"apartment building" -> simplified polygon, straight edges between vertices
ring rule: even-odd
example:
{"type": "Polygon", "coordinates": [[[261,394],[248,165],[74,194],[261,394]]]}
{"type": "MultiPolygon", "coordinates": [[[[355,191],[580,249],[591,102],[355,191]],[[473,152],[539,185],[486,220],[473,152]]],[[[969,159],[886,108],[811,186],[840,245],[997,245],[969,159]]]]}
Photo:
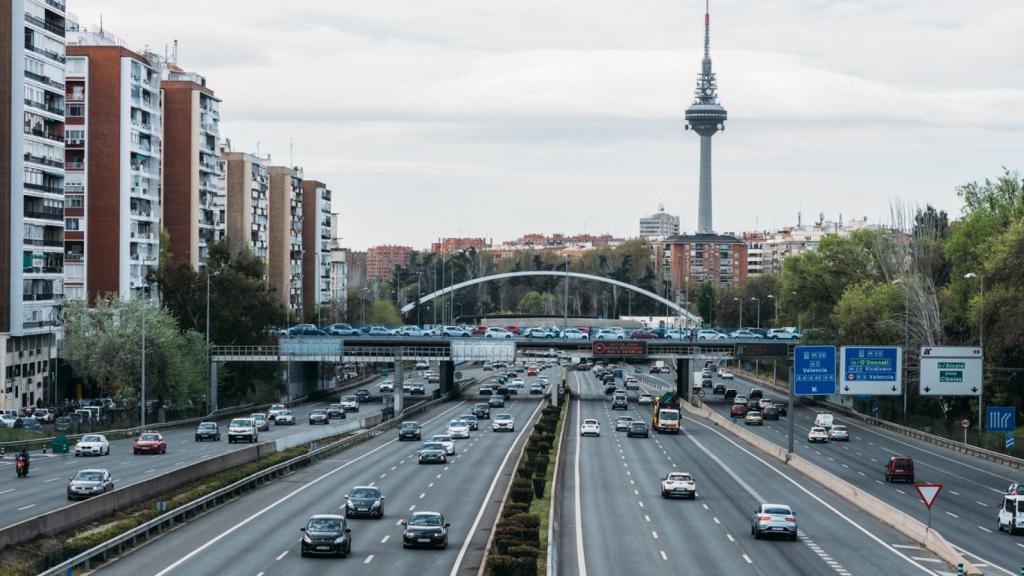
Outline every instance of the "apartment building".
{"type": "Polygon", "coordinates": [[[492,244],[485,238],[443,238],[436,242],[431,242],[431,252],[438,254],[445,254],[461,250],[467,250],[471,248],[478,251],[488,250],[492,244]]]}
{"type": "Polygon", "coordinates": [[[658,212],[648,216],[640,218],[639,223],[639,233],[641,237],[651,240],[663,240],[672,236],[678,235],[680,231],[680,217],[665,212],[664,205],[659,205],[658,212]]]}
{"type": "Polygon", "coordinates": [[[315,314],[320,307],[329,304],[331,296],[332,193],[325,183],[314,180],[303,180],[303,286],[304,310],[309,314],[315,314]]]}
{"type": "Polygon", "coordinates": [[[164,128],[164,139],[162,175],[163,207],[163,224],[170,237],[170,249],[175,259],[189,261],[196,270],[205,266],[209,246],[225,237],[226,211],[224,163],[218,158],[220,111],[220,101],[206,84],[206,79],[197,73],[185,71],[172,63],[166,67],[161,87],[163,96],[164,128]]]}
{"type": "Polygon", "coordinates": [[[51,377],[61,330],[58,323],[63,296],[65,153],[65,6],[63,0],[7,0],[0,3],[0,116],[0,220],[0,341],[5,385],[0,390],[0,407],[9,409],[30,406],[54,396],[51,377]]]}
{"type": "Polygon", "coordinates": [[[348,250],[342,247],[340,214],[332,213],[330,261],[330,298],[335,313],[334,317],[335,321],[343,317],[347,306],[348,272],[348,250]]]}
{"type": "Polygon", "coordinates": [[[673,288],[675,292],[685,291],[688,285],[710,282],[724,286],[733,286],[743,283],[747,277],[747,244],[740,239],[730,235],[708,234],[697,234],[670,237],[665,241],[668,250],[673,288]]]}
{"type": "Polygon", "coordinates": [[[383,279],[391,277],[398,266],[404,266],[410,262],[413,251],[412,247],[393,245],[384,245],[368,248],[367,255],[366,278],[371,279],[383,279]]]}
{"type": "Polygon", "coordinates": [[[246,247],[256,256],[267,262],[269,255],[269,201],[270,179],[268,168],[270,159],[243,152],[234,152],[222,149],[220,159],[225,164],[227,213],[226,228],[226,237],[235,252],[246,247]]]}
{"type": "Polygon", "coordinates": [[[270,285],[274,288],[280,302],[301,317],[303,313],[303,226],[304,222],[303,205],[304,198],[303,181],[303,169],[298,167],[269,166],[268,170],[270,178],[269,203],[269,233],[268,264],[270,285]]]}
{"type": "Polygon", "coordinates": [[[347,276],[346,281],[347,286],[356,287],[364,286],[367,280],[368,260],[368,255],[367,251],[358,251],[345,248],[345,252],[346,272],[347,276]]]}
{"type": "Polygon", "coordinates": [[[161,134],[163,128],[160,100],[161,61],[156,55],[139,53],[125,48],[120,40],[110,33],[86,30],[71,20],[68,27],[66,98],[67,106],[66,148],[65,295],[67,299],[87,299],[91,302],[110,295],[126,299],[139,295],[150,273],[155,272],[159,263],[161,134]]]}

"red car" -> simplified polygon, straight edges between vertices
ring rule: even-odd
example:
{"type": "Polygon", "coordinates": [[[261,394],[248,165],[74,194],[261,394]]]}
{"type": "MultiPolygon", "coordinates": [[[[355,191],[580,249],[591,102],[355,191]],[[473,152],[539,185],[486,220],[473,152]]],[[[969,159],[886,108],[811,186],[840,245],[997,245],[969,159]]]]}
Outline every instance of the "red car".
{"type": "Polygon", "coordinates": [[[538,370],[535,368],[533,368],[532,367],[527,369],[526,374],[528,376],[534,376],[538,375],[538,370]]]}
{"type": "Polygon", "coordinates": [[[735,416],[744,417],[747,412],[747,406],[744,404],[735,404],[731,406],[730,412],[731,416],[735,416]]]}
{"type": "Polygon", "coordinates": [[[516,335],[520,335],[521,332],[519,327],[517,326],[506,326],[505,329],[509,332],[516,335]]]}
{"type": "Polygon", "coordinates": [[[657,339],[659,338],[657,334],[651,331],[644,329],[639,330],[635,330],[629,334],[629,339],[641,339],[639,340],[657,339]]]}
{"type": "Polygon", "coordinates": [[[162,454],[166,453],[166,444],[161,434],[157,433],[143,433],[135,442],[133,448],[133,453],[137,455],[142,453],[155,454],[162,454]]]}
{"type": "Polygon", "coordinates": [[[487,326],[476,326],[471,332],[471,336],[484,336],[487,331],[487,326]]]}

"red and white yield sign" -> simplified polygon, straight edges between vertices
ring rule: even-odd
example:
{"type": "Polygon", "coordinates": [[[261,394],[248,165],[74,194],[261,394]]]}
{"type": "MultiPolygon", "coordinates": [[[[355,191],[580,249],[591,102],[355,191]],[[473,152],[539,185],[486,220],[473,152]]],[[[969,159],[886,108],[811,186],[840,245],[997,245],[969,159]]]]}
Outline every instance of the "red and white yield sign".
{"type": "Polygon", "coordinates": [[[915,487],[921,499],[930,511],[938,495],[942,488],[942,484],[923,484],[915,484],[915,487]]]}

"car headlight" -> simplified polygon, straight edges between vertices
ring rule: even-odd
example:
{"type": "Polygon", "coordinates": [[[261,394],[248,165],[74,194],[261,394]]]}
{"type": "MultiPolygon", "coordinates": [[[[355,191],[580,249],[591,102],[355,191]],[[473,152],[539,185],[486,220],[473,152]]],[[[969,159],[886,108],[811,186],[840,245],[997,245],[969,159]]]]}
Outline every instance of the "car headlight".
{"type": "Polygon", "coordinates": [[[308,534],[304,534],[303,538],[303,542],[307,543],[308,544],[312,544],[312,540],[309,536],[308,534]]]}
{"type": "Polygon", "coordinates": [[[381,503],[380,501],[376,501],[372,504],[372,508],[376,508],[380,507],[381,503]]]}
{"type": "Polygon", "coordinates": [[[340,536],[334,540],[334,544],[340,544],[344,543],[346,537],[344,536],[340,536]]]}

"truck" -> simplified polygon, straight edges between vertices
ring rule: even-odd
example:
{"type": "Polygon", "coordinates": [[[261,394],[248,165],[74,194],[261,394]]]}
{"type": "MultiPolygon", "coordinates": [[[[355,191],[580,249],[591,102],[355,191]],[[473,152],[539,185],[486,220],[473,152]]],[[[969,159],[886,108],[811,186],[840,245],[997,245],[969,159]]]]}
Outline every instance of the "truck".
{"type": "Polygon", "coordinates": [[[675,393],[670,392],[655,398],[652,407],[652,429],[660,433],[680,433],[680,400],[675,393]]]}

